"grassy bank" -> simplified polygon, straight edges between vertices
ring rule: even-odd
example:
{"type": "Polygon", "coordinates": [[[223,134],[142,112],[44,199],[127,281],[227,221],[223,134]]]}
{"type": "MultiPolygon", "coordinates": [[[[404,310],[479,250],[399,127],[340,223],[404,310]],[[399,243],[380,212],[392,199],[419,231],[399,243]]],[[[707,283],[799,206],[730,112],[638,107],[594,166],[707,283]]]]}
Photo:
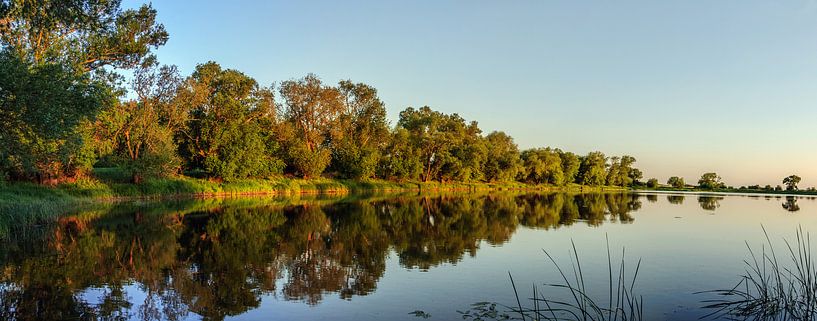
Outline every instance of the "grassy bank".
{"type": "Polygon", "coordinates": [[[354,193],[429,192],[462,191],[521,190],[558,191],[572,191],[583,192],[622,189],[613,187],[590,187],[577,185],[561,186],[532,185],[516,182],[497,183],[465,182],[442,183],[438,182],[400,182],[381,180],[344,180],[323,178],[309,179],[301,179],[282,177],[224,182],[201,178],[182,177],[148,180],[140,184],[127,183],[127,178],[121,172],[114,169],[97,169],[92,177],[85,178],[51,187],[29,183],[0,183],[0,218],[11,215],[18,216],[23,213],[32,220],[53,215],[93,203],[135,199],[152,199],[190,197],[209,197],[257,195],[345,194],[354,193]]]}

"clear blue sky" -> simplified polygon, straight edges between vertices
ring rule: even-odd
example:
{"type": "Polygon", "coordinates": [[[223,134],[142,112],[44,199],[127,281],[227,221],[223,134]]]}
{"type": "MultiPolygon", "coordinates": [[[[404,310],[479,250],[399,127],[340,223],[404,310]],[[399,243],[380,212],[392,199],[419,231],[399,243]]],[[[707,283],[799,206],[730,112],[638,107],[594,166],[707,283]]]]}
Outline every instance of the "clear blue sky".
{"type": "MultiPolygon", "coordinates": [[[[314,73],[330,84],[346,78],[376,86],[393,122],[404,107],[426,105],[479,122],[484,131],[502,130],[513,136],[521,148],[552,146],[581,153],[598,149],[609,154],[632,154],[647,177],[665,178],[678,174],[693,183],[705,171],[717,171],[729,185],[779,184],[782,177],[795,172],[804,178],[802,186],[817,185],[817,9],[816,1],[473,1],[164,1],[153,2],[171,38],[157,53],[162,63],[178,65],[186,75],[198,64],[210,60],[244,72],[265,85],[314,73]]],[[[126,0],[125,6],[137,6],[144,1],[126,0]]]]}

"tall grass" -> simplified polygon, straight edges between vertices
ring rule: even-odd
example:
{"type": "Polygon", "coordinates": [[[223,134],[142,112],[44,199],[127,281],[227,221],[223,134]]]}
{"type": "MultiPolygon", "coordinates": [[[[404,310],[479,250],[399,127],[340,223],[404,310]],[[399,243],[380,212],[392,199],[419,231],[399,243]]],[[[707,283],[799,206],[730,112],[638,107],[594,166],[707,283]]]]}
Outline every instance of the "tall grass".
{"type": "Polygon", "coordinates": [[[561,279],[559,283],[544,284],[545,289],[532,285],[532,296],[522,299],[512,275],[508,273],[516,300],[516,306],[506,306],[508,313],[496,313],[495,305],[482,302],[472,305],[472,309],[461,313],[464,319],[481,320],[519,319],[536,321],[540,320],[623,321],[643,321],[643,298],[635,293],[636,281],[641,264],[640,258],[631,275],[628,275],[624,248],[618,263],[614,266],[608,238],[607,243],[607,263],[608,272],[607,295],[599,297],[593,294],[594,290],[585,279],[581,261],[575,243],[571,242],[571,270],[567,271],[560,266],[549,252],[543,251],[559,274],[561,279]],[[555,299],[545,293],[560,293],[568,299],[555,299]],[[547,289],[554,291],[543,291],[547,289]]]}
{"type": "Polygon", "coordinates": [[[773,244],[764,227],[763,230],[766,241],[758,254],[746,243],[751,259],[745,261],[746,269],[739,282],[731,289],[707,291],[701,293],[718,295],[717,299],[705,300],[705,307],[713,311],[702,318],[717,318],[767,320],[817,320],[817,269],[812,255],[810,236],[799,227],[796,233],[796,238],[793,243],[784,239],[786,250],[785,261],[779,260],[773,244]]]}

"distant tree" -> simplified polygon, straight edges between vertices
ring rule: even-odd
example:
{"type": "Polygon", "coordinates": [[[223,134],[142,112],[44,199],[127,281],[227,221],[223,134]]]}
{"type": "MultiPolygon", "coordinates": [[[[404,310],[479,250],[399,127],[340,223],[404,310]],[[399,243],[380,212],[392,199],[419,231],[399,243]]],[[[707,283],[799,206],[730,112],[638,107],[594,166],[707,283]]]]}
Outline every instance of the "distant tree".
{"type": "Polygon", "coordinates": [[[561,160],[559,153],[549,148],[537,148],[523,151],[521,157],[524,169],[521,175],[521,180],[527,182],[537,184],[563,185],[564,181],[564,175],[561,160]]]}
{"type": "Polygon", "coordinates": [[[659,183],[658,179],[654,178],[650,178],[647,182],[647,187],[651,188],[655,188],[659,187],[659,183]]]}
{"type": "Polygon", "coordinates": [[[599,152],[591,152],[581,158],[581,163],[578,175],[579,175],[579,182],[584,185],[595,186],[605,185],[607,170],[607,159],[603,153],[599,152]]]}
{"type": "Polygon", "coordinates": [[[564,180],[564,184],[569,184],[577,182],[577,177],[579,170],[581,162],[578,156],[571,152],[565,152],[558,149],[556,150],[560,155],[563,172],[564,180]]]}
{"type": "Polygon", "coordinates": [[[767,185],[764,186],[763,189],[764,190],[768,191],[772,191],[773,189],[773,187],[772,186],[767,184],[767,185]]]}
{"type": "Polygon", "coordinates": [[[786,177],[782,180],[782,184],[786,185],[786,190],[796,190],[798,189],[797,184],[799,184],[802,178],[796,175],[791,175],[786,177]]]}
{"type": "Polygon", "coordinates": [[[404,129],[408,132],[411,145],[423,166],[421,177],[423,181],[440,180],[455,180],[468,181],[482,178],[481,168],[484,161],[487,150],[481,137],[481,131],[476,122],[466,123],[464,119],[457,114],[446,114],[433,110],[427,106],[417,109],[410,107],[401,112],[398,123],[398,128],[404,129]]]}
{"type": "Polygon", "coordinates": [[[725,184],[721,181],[721,177],[717,175],[717,174],[713,172],[709,172],[702,175],[698,182],[699,187],[703,189],[716,189],[725,187],[725,184]]]}
{"type": "Polygon", "coordinates": [[[668,179],[667,184],[675,188],[683,188],[685,185],[684,179],[680,177],[674,176],[673,176],[668,179]]]}
{"type": "Polygon", "coordinates": [[[781,185],[777,185],[774,187],[774,191],[783,191],[783,189],[781,185]]]}
{"type": "Polygon", "coordinates": [[[485,176],[485,180],[490,182],[497,181],[513,181],[522,167],[519,150],[512,137],[503,132],[496,131],[489,134],[485,138],[485,144],[487,148],[487,153],[482,171],[485,176]]]}
{"type": "Polygon", "coordinates": [[[640,181],[643,177],[643,172],[640,170],[636,168],[632,168],[629,174],[629,176],[631,180],[631,185],[640,185],[641,183],[640,181]]]}

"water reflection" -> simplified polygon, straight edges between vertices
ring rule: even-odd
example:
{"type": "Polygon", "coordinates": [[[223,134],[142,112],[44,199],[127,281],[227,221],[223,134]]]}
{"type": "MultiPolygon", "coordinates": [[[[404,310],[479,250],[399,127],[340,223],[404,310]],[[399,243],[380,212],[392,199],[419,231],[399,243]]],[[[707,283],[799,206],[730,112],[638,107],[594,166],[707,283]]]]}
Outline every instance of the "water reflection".
{"type": "Polygon", "coordinates": [[[667,195],[666,197],[668,202],[671,204],[675,204],[678,205],[683,204],[684,200],[685,200],[685,196],[681,195],[667,195]]]}
{"type": "Polygon", "coordinates": [[[631,213],[642,206],[636,194],[541,194],[513,195],[410,197],[375,200],[303,202],[295,205],[268,204],[263,201],[215,201],[154,205],[122,205],[65,217],[53,224],[5,241],[0,252],[0,320],[116,319],[179,320],[193,313],[209,320],[220,320],[258,307],[265,295],[317,305],[327,295],[337,295],[345,299],[372,293],[383,276],[389,252],[394,250],[404,268],[429,269],[441,264],[458,262],[466,255],[475,256],[482,241],[495,245],[507,242],[519,226],[546,229],[583,222],[594,227],[607,222],[629,223],[635,221],[631,213]],[[131,291],[140,291],[143,302],[133,302],[131,291]]]}
{"type": "Polygon", "coordinates": [[[797,198],[793,196],[786,196],[786,200],[782,203],[782,207],[788,211],[793,212],[799,211],[800,209],[799,205],[797,203],[797,198]]]}
{"type": "Polygon", "coordinates": [[[720,207],[720,201],[725,198],[721,196],[716,196],[702,195],[698,196],[698,200],[699,204],[702,209],[710,211],[714,211],[720,207]]]}

